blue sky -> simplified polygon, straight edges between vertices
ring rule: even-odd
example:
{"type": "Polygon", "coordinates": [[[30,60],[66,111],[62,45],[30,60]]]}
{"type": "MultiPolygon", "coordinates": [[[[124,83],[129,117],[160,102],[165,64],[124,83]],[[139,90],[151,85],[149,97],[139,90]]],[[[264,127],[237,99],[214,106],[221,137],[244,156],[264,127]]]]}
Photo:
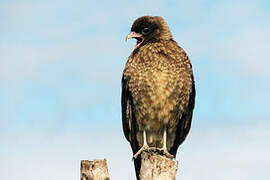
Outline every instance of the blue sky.
{"type": "Polygon", "coordinates": [[[269,110],[270,72],[267,68],[270,64],[270,23],[270,1],[228,0],[208,1],[204,0],[178,1],[98,1],[61,1],[0,0],[0,7],[0,175],[0,179],[61,179],[79,179],[79,164],[81,159],[90,159],[107,158],[109,162],[109,169],[112,179],[133,179],[134,175],[131,150],[122,133],[120,106],[120,81],[125,63],[135,42],[124,42],[125,37],[129,32],[133,21],[138,17],[144,15],[161,15],[168,23],[175,39],[188,53],[193,65],[197,91],[196,106],[191,132],[185,143],[180,147],[177,159],[179,163],[178,179],[200,179],[204,180],[219,179],[265,180],[269,178],[270,158],[269,154],[270,146],[268,139],[270,135],[269,110]]]}

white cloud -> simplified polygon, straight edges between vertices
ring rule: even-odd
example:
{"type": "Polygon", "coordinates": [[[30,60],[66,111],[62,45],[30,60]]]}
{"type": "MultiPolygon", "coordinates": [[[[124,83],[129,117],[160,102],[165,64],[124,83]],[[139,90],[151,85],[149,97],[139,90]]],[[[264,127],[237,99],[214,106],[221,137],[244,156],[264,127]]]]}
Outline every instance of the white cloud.
{"type": "Polygon", "coordinates": [[[236,127],[215,129],[216,130],[205,132],[192,132],[194,141],[188,141],[183,150],[180,156],[180,168],[181,166],[181,161],[183,169],[179,179],[203,179],[201,180],[218,179],[222,180],[229,179],[261,179],[266,180],[268,177],[267,170],[270,166],[270,157],[267,155],[270,149],[270,144],[265,142],[265,137],[270,137],[270,132],[266,129],[269,128],[269,123],[262,123],[260,124],[254,124],[247,126],[244,125],[236,127]]]}
{"type": "Polygon", "coordinates": [[[31,47],[26,47],[22,45],[18,45],[15,47],[4,47],[0,48],[0,57],[1,61],[0,62],[0,80],[10,80],[14,78],[22,79],[26,77],[35,75],[39,70],[40,63],[39,60],[40,56],[38,51],[35,49],[31,47]]]}
{"type": "Polygon", "coordinates": [[[236,37],[227,42],[225,42],[223,47],[218,47],[218,50],[213,53],[213,58],[221,58],[225,61],[227,60],[231,63],[237,62],[242,66],[241,69],[247,74],[251,73],[255,75],[263,76],[265,75],[270,76],[268,67],[270,64],[270,60],[269,62],[270,56],[269,52],[270,46],[270,28],[261,29],[250,29],[240,34],[236,37]]]}
{"type": "Polygon", "coordinates": [[[269,55],[268,51],[270,47],[270,35],[269,37],[270,28],[269,24],[265,24],[265,19],[270,19],[270,13],[264,9],[262,2],[239,1],[235,2],[229,1],[223,1],[218,3],[214,3],[206,9],[201,6],[200,11],[190,14],[188,19],[184,19],[183,21],[191,24],[184,30],[177,29],[175,36],[177,40],[189,53],[193,60],[210,59],[217,71],[227,74],[241,74],[245,76],[269,77],[270,75],[267,67],[269,64],[269,55]]]}
{"type": "MultiPolygon", "coordinates": [[[[267,66],[269,55],[267,51],[269,48],[269,33],[270,29],[269,25],[263,23],[263,19],[267,19],[270,15],[263,7],[261,3],[246,2],[244,7],[242,1],[237,3],[231,1],[214,3],[209,5],[204,1],[191,2],[184,5],[182,1],[171,5],[161,1],[155,2],[155,8],[150,8],[152,3],[144,5],[140,2],[133,6],[129,6],[129,3],[123,2],[122,6],[126,6],[121,11],[115,10],[110,6],[117,6],[113,3],[104,5],[98,3],[96,7],[89,10],[90,4],[78,4],[68,3],[63,6],[63,14],[67,18],[57,24],[58,10],[62,4],[55,4],[53,9],[51,3],[3,3],[2,10],[2,26],[11,32],[20,34],[15,36],[19,41],[13,39],[13,43],[7,43],[0,46],[0,80],[21,80],[39,76],[44,67],[59,68],[71,59],[77,62],[74,70],[79,73],[83,72],[86,79],[90,78],[116,84],[111,79],[118,78],[131,48],[130,43],[123,43],[124,35],[129,31],[132,21],[140,15],[160,12],[165,15],[169,23],[173,25],[173,32],[177,41],[187,50],[192,59],[210,58],[219,66],[218,70],[222,71],[221,67],[225,64],[243,72],[269,76],[269,72],[267,66]],[[181,30],[182,26],[181,23],[188,24],[185,30],[181,30]],[[68,9],[74,5],[71,12],[72,16],[67,13],[68,9]],[[27,37],[31,39],[33,33],[34,41],[26,41],[27,37]],[[86,31],[91,32],[84,35],[79,34],[86,31]],[[106,74],[99,74],[105,70],[101,69],[105,67],[106,74]],[[49,12],[48,18],[43,15],[49,12]],[[164,13],[171,9],[169,13],[164,13]],[[93,71],[88,71],[90,67],[93,71]]],[[[12,36],[3,30],[7,35],[12,36]]]]}
{"type": "MultiPolygon", "coordinates": [[[[71,180],[79,178],[79,164],[81,159],[97,159],[108,158],[109,170],[112,179],[134,179],[134,168],[131,159],[131,151],[129,145],[124,138],[120,127],[109,131],[105,133],[94,131],[87,132],[82,129],[78,131],[67,129],[56,134],[42,134],[37,131],[31,131],[24,135],[10,135],[4,142],[0,155],[0,178],[13,180],[18,178],[32,180],[37,179],[62,179],[71,180]]],[[[269,129],[269,123],[260,124],[246,125],[231,128],[227,127],[213,128],[209,127],[204,129],[200,127],[192,130],[190,135],[186,141],[180,148],[177,158],[179,162],[178,179],[200,179],[205,180],[218,179],[223,180],[227,179],[236,180],[241,179],[250,180],[257,179],[266,180],[268,177],[268,170],[270,167],[270,157],[268,156],[270,147],[265,138],[270,136],[269,129]]]]}

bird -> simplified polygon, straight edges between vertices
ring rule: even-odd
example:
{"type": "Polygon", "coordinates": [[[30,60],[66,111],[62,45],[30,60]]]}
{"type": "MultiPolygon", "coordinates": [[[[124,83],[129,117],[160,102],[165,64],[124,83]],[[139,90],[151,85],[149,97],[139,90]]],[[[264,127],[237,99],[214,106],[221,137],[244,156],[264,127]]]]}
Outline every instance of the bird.
{"type": "Polygon", "coordinates": [[[139,179],[139,173],[141,165],[141,153],[146,150],[156,149],[169,157],[175,158],[178,148],[186,138],[190,130],[195,102],[195,86],[192,67],[191,63],[187,54],[178,44],[174,39],[167,23],[161,16],[150,16],[146,15],[138,18],[133,22],[130,33],[126,36],[126,40],[133,38],[137,40],[137,42],[126,62],[121,81],[122,89],[121,97],[122,117],[122,124],[125,137],[129,142],[133,152],[134,162],[137,179],[139,179]]]}

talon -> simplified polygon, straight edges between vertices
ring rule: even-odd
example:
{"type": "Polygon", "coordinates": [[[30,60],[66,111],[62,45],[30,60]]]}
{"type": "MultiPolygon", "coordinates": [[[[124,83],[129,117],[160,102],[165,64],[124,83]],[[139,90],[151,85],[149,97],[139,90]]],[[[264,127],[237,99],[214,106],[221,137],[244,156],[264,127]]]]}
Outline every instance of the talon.
{"type": "Polygon", "coordinates": [[[170,154],[167,150],[167,149],[162,148],[160,149],[159,149],[165,156],[171,159],[175,158],[174,157],[174,156],[170,154]]]}
{"type": "Polygon", "coordinates": [[[138,156],[139,155],[144,151],[149,150],[150,149],[148,145],[146,145],[142,146],[142,147],[133,157],[133,159],[136,159],[138,156]]]}

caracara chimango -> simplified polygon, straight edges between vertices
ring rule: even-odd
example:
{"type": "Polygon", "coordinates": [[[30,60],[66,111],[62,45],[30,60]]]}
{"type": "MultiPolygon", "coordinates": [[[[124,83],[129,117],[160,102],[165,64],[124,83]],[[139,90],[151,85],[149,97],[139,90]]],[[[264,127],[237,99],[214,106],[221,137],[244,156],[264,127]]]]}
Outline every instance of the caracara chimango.
{"type": "Polygon", "coordinates": [[[185,51],[174,41],[168,25],[161,16],[144,16],[135,20],[132,26],[130,34],[127,35],[126,39],[135,38],[137,43],[127,61],[122,78],[122,94],[121,98],[122,104],[122,123],[125,137],[129,142],[133,151],[136,174],[138,178],[141,164],[141,151],[149,149],[158,149],[167,155],[175,157],[179,146],[185,139],[190,130],[195,100],[195,87],[191,63],[185,51]]]}

